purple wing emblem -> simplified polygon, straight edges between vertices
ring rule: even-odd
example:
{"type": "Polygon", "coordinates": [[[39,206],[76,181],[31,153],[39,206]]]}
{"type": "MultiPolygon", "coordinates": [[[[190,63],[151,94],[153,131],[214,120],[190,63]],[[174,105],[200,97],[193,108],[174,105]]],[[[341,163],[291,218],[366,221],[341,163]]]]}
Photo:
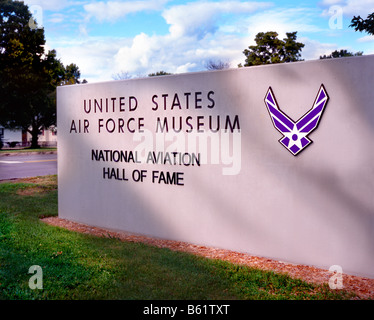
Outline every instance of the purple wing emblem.
{"type": "Polygon", "coordinates": [[[283,136],[283,137],[278,141],[294,155],[298,154],[312,142],[307,136],[318,126],[321,117],[328,100],[328,95],[323,85],[321,85],[315,101],[312,108],[302,117],[296,122],[295,122],[284,113],[280,109],[277,103],[271,88],[268,89],[265,98],[265,102],[274,126],[283,136]]]}

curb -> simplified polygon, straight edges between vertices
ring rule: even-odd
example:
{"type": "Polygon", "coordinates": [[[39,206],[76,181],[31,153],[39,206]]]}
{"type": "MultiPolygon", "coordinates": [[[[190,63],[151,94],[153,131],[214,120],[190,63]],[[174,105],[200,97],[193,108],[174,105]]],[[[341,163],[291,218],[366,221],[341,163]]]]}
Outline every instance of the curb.
{"type": "Polygon", "coordinates": [[[57,151],[34,151],[28,152],[26,151],[22,152],[18,152],[14,151],[16,152],[0,152],[0,157],[12,156],[27,155],[47,154],[57,154],[57,151]]]}

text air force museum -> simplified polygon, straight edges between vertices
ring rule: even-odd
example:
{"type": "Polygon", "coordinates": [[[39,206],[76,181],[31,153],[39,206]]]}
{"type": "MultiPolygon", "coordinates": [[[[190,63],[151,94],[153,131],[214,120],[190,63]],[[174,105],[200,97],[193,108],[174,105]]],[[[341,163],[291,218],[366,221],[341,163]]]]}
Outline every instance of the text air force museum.
{"type": "Polygon", "coordinates": [[[332,59],[217,71],[59,87],[57,95],[59,141],[58,166],[59,182],[59,217],[96,226],[196,244],[223,248],[295,263],[311,265],[328,269],[331,265],[340,265],[345,273],[374,277],[374,92],[371,87],[374,76],[374,55],[342,59],[332,59]]]}

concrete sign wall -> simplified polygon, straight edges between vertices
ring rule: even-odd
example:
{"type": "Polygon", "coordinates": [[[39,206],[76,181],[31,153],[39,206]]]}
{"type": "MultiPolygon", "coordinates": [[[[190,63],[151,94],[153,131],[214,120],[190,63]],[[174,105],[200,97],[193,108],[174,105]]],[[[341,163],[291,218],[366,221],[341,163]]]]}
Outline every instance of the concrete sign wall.
{"type": "Polygon", "coordinates": [[[197,244],[224,248],[285,261],[327,268],[339,264],[346,273],[374,277],[374,89],[374,55],[238,69],[59,87],[57,92],[58,110],[58,155],[59,217],[97,226],[197,244]]]}

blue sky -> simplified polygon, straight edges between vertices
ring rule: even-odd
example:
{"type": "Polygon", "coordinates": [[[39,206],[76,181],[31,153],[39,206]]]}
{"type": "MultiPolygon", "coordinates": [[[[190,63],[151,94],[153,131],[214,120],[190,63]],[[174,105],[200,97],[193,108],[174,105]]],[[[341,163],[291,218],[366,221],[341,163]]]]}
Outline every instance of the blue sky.
{"type": "Polygon", "coordinates": [[[76,63],[81,71],[81,78],[93,82],[113,80],[113,75],[122,72],[126,73],[131,77],[147,76],[151,72],[164,71],[176,73],[203,71],[208,60],[218,60],[230,63],[232,69],[244,61],[243,50],[254,43],[255,35],[259,32],[276,31],[282,39],[286,32],[297,31],[298,41],[305,44],[301,57],[306,60],[318,59],[321,54],[328,54],[337,49],[346,49],[352,52],[362,51],[366,54],[374,54],[374,37],[348,27],[353,16],[361,15],[366,18],[368,14],[374,12],[374,0],[323,0],[303,2],[292,0],[273,1],[261,0],[257,1],[169,0],[110,1],[32,0],[25,0],[45,29],[46,49],[56,49],[58,57],[65,64],[76,63]]]}

